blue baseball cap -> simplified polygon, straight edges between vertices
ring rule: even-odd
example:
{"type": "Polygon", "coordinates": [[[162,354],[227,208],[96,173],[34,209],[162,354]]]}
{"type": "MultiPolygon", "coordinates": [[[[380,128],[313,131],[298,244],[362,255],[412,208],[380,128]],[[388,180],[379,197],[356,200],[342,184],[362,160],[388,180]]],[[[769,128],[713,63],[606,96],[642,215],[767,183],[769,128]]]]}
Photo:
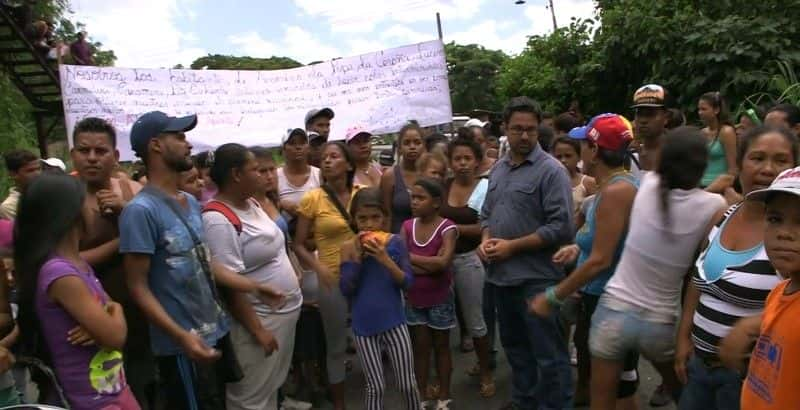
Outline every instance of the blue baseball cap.
{"type": "Polygon", "coordinates": [[[568,133],[568,137],[572,139],[581,140],[586,139],[587,137],[587,132],[588,126],[579,126],[581,127],[576,127],[569,131],[568,133]]]}
{"type": "Polygon", "coordinates": [[[159,111],[153,111],[141,115],[132,126],[130,134],[130,139],[131,147],[134,153],[141,158],[146,153],[149,142],[154,138],[163,133],[178,132],[186,132],[192,130],[197,124],[197,116],[194,114],[182,117],[171,117],[164,113],[159,111]]]}

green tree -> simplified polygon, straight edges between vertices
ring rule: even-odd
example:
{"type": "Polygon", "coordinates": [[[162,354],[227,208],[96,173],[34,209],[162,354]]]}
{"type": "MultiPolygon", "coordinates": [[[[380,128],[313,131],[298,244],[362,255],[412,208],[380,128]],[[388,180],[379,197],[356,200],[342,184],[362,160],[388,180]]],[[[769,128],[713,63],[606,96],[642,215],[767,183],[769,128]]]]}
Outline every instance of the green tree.
{"type": "Polygon", "coordinates": [[[587,76],[587,68],[592,66],[593,54],[591,40],[593,21],[589,20],[572,21],[569,26],[560,28],[550,35],[530,37],[526,47],[519,55],[506,61],[499,76],[497,92],[503,102],[514,96],[525,95],[534,98],[542,104],[544,109],[553,112],[563,111],[575,100],[588,102],[594,95],[594,85],[587,76]]]}
{"type": "Polygon", "coordinates": [[[498,50],[490,50],[476,44],[460,45],[450,41],[445,47],[449,83],[453,112],[467,112],[474,109],[480,109],[497,110],[502,106],[496,93],[498,76],[503,65],[509,58],[506,54],[498,50]]]}
{"type": "Polygon", "coordinates": [[[636,88],[650,82],[662,84],[671,92],[677,106],[689,112],[694,112],[698,96],[707,91],[721,91],[734,106],[749,96],[764,90],[781,72],[782,67],[800,67],[800,28],[796,23],[800,18],[800,1],[795,0],[785,3],[720,0],[713,2],[686,0],[655,2],[648,0],[597,0],[598,12],[597,24],[587,21],[578,21],[547,36],[531,38],[525,51],[504,66],[498,91],[499,95],[525,94],[537,98],[546,105],[565,109],[571,98],[577,98],[590,112],[613,111],[629,114],[630,97],[636,88]]]}
{"type": "Polygon", "coordinates": [[[264,58],[242,57],[214,54],[215,55],[208,55],[197,59],[191,64],[190,68],[195,69],[200,69],[205,67],[209,69],[253,70],[272,70],[296,68],[302,66],[302,64],[288,57],[274,57],[264,58]]]}

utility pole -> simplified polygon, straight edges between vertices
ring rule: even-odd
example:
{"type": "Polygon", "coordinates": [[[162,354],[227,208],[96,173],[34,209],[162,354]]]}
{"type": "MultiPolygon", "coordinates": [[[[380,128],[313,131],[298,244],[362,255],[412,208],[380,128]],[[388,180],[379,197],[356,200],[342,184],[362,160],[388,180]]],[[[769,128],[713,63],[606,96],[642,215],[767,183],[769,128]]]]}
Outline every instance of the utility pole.
{"type": "MultiPolygon", "coordinates": [[[[554,0],[549,0],[549,6],[551,13],[553,25],[553,30],[556,31],[558,27],[557,26],[556,18],[554,10],[553,1],[554,0]]],[[[438,12],[437,15],[438,17],[438,12]]]]}
{"type": "Polygon", "coordinates": [[[438,36],[440,40],[443,40],[442,28],[441,24],[440,13],[438,12],[436,12],[436,20],[438,32],[438,36]]]}

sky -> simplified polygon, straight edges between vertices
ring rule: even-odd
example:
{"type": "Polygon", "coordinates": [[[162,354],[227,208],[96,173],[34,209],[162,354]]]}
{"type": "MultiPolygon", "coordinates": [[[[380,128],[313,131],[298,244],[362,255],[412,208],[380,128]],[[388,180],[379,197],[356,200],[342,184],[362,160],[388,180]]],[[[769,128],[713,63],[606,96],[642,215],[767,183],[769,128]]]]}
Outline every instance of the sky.
{"type": "MultiPolygon", "coordinates": [[[[523,5],[516,5],[514,0],[230,0],[222,1],[194,0],[71,0],[72,19],[85,23],[90,40],[103,42],[105,48],[112,49],[118,58],[115,66],[135,68],[165,68],[180,64],[187,66],[197,58],[210,54],[219,54],[256,57],[286,56],[303,63],[356,55],[431,40],[437,37],[435,12],[441,13],[444,41],[462,44],[479,44],[490,49],[499,49],[514,55],[523,50],[529,35],[552,32],[551,11],[545,7],[547,0],[529,0],[523,5]]],[[[572,17],[590,18],[594,16],[593,0],[553,0],[557,23],[561,26],[567,25],[572,17]]]]}

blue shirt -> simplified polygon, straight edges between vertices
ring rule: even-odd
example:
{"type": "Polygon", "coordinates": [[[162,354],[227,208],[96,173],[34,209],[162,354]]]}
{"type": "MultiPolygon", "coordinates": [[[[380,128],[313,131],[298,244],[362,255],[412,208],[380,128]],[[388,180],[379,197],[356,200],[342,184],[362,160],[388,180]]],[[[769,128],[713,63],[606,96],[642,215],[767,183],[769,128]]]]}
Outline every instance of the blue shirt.
{"type": "Polygon", "coordinates": [[[355,335],[360,336],[371,336],[391,329],[406,323],[401,290],[408,289],[412,282],[413,276],[409,255],[405,245],[398,235],[393,235],[387,243],[387,252],[392,259],[404,272],[404,280],[401,286],[396,282],[389,270],[374,258],[369,256],[362,258],[361,264],[347,260],[341,264],[340,288],[343,295],[350,300],[352,309],[352,328],[355,335]]]}
{"type": "Polygon", "coordinates": [[[489,177],[489,187],[481,212],[481,227],[489,229],[491,238],[514,239],[537,233],[545,245],[538,249],[520,252],[503,261],[489,263],[487,281],[498,286],[515,286],[527,281],[534,281],[543,286],[556,285],[564,276],[563,268],[552,262],[552,256],[561,245],[568,243],[573,239],[574,229],[571,181],[563,165],[536,145],[522,163],[515,166],[511,163],[510,152],[495,164],[489,177]]]}
{"type": "MultiPolygon", "coordinates": [[[[151,255],[148,282],[151,291],[172,319],[181,327],[200,336],[211,347],[229,331],[228,317],[214,298],[208,279],[200,264],[192,238],[179,218],[165,202],[145,189],[138,193],[124,209],[120,218],[120,253],[134,253],[151,255]]],[[[164,356],[182,353],[180,345],[161,329],[151,324],[150,329],[151,345],[155,355],[164,356]]],[[[184,216],[197,236],[202,242],[204,234],[199,203],[190,195],[182,193],[188,202],[188,209],[184,209],[184,216]]]]}
{"type": "MultiPolygon", "coordinates": [[[[586,260],[590,256],[593,244],[596,230],[596,215],[597,207],[602,197],[599,192],[588,205],[584,224],[576,235],[575,241],[580,250],[577,266],[582,265],[586,260]]],[[[588,294],[598,296],[602,294],[606,284],[613,274],[620,259],[624,246],[627,233],[627,229],[619,239],[611,265],[606,269],[601,272],[585,285],[582,291],[588,294]]],[[[624,181],[632,185],[638,189],[639,185],[638,179],[632,175],[619,175],[609,179],[609,185],[619,181],[624,181]]]]}

